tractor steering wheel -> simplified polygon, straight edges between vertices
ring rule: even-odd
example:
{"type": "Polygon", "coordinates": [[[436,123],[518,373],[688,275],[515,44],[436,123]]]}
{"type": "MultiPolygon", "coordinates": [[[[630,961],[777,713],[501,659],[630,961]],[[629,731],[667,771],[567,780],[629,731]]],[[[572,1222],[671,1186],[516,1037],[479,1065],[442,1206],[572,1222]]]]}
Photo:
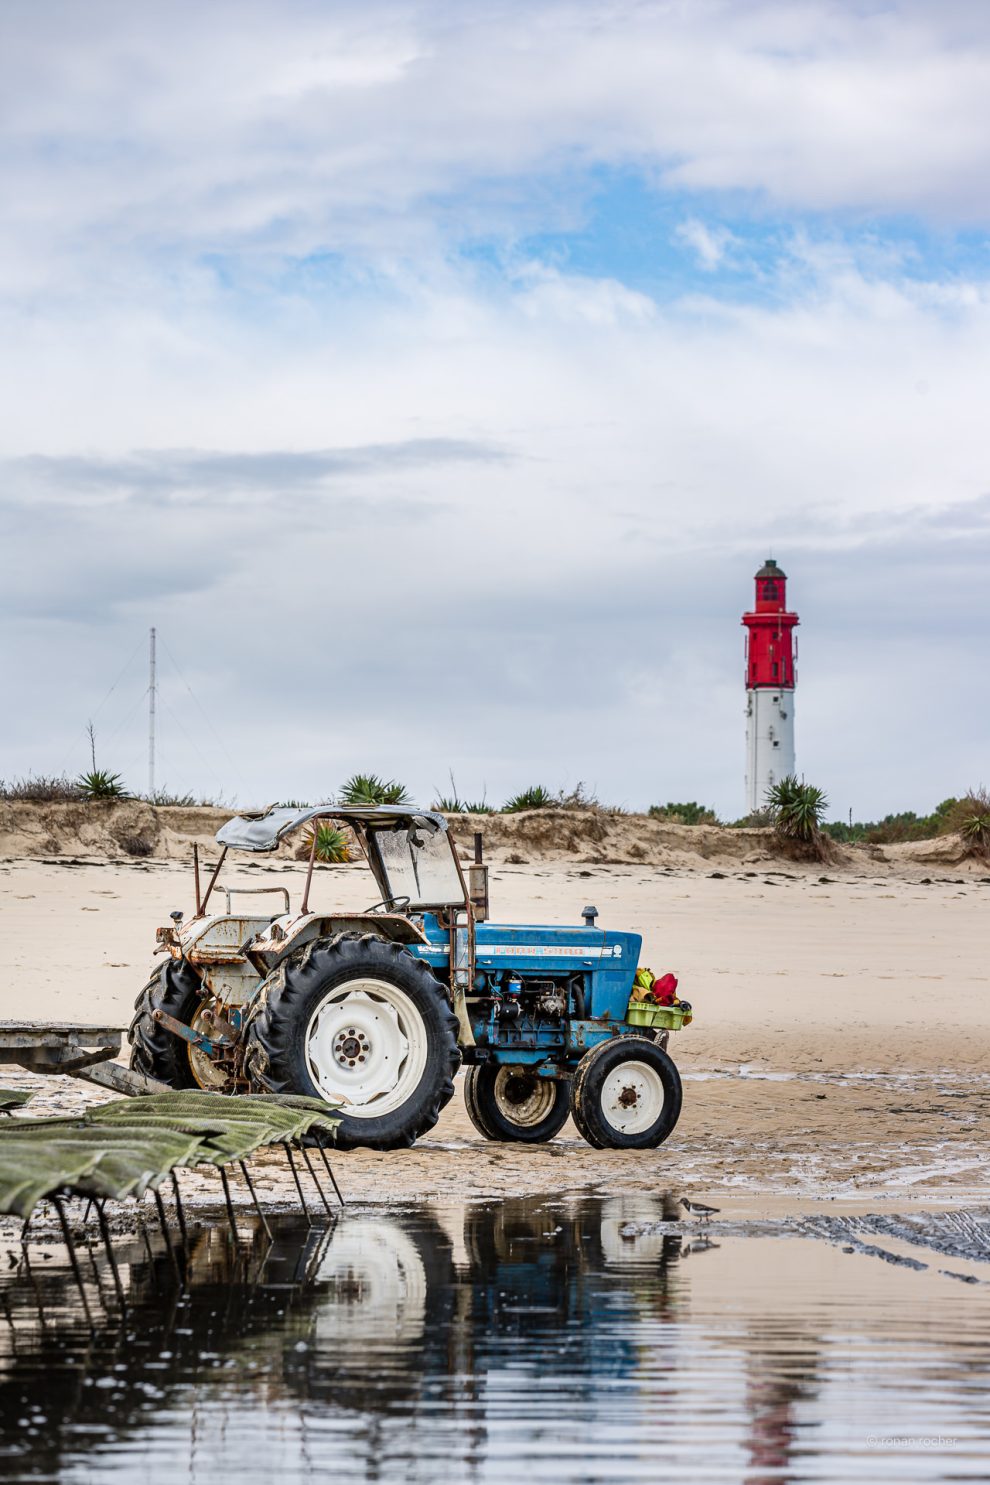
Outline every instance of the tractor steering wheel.
{"type": "Polygon", "coordinates": [[[398,909],[402,904],[407,910],[412,900],[407,896],[400,896],[395,898],[382,900],[365,910],[367,914],[372,914],[381,909],[388,911],[392,911],[398,909]]]}

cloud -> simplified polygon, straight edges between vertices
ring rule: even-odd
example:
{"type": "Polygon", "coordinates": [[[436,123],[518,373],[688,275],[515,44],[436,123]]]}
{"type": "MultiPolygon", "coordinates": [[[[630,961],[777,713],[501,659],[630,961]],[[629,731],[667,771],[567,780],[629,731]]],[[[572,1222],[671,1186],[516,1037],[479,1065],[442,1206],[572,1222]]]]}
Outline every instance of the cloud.
{"type": "Polygon", "coordinates": [[[331,489],[346,477],[425,469],[448,463],[503,462],[507,455],[495,446],[455,439],[428,438],[337,449],[307,450],[267,450],[262,452],[162,449],[141,451],[121,457],[31,455],[0,462],[0,477],[5,479],[8,500],[47,498],[66,503],[98,497],[151,500],[170,499],[193,501],[258,497],[268,500],[331,489]]]}
{"type": "Polygon", "coordinates": [[[360,13],[305,3],[178,3],[163,9],[46,0],[4,9],[0,78],[4,107],[6,291],[79,293],[81,276],[99,261],[168,270],[176,257],[192,268],[209,254],[266,264],[328,252],[378,257],[445,251],[463,237],[558,225],[587,191],[586,172],[604,166],[638,169],[665,191],[741,193],[783,210],[919,213],[985,224],[990,206],[990,21],[971,6],[927,6],[906,0],[877,9],[824,3],[613,4],[603,10],[566,0],[525,7],[501,1],[469,6],[372,4],[360,13]]]}
{"type": "MultiPolygon", "coordinates": [[[[681,795],[742,809],[741,614],[769,543],[788,571],[802,620],[798,763],[859,814],[931,802],[981,773],[988,706],[970,682],[983,663],[988,472],[983,391],[990,376],[990,281],[982,239],[961,229],[986,217],[989,25],[972,6],[510,4],[339,7],[264,3],[123,7],[7,6],[0,86],[6,109],[0,312],[5,411],[0,450],[4,694],[16,698],[0,740],[0,775],[85,761],[83,724],[148,626],[155,624],[240,767],[235,779],[191,721],[184,683],[163,664],[163,698],[209,759],[211,774],[163,704],[161,750],[170,783],[255,798],[320,796],[356,766],[400,774],[424,798],[453,765],[461,789],[498,798],[529,782],[588,783],[631,805],[681,795]],[[614,170],[638,181],[640,216],[612,221],[593,270],[581,253],[614,170]],[[940,252],[917,249],[888,214],[917,211],[940,252]],[[623,250],[637,232],[635,272],[623,250]]],[[[106,705],[115,768],[141,767],[141,665],[106,705]]]]}
{"type": "Polygon", "coordinates": [[[703,221],[693,218],[678,224],[674,234],[676,240],[693,252],[703,270],[710,272],[724,265],[732,247],[738,242],[735,236],[725,228],[707,226],[703,221]]]}

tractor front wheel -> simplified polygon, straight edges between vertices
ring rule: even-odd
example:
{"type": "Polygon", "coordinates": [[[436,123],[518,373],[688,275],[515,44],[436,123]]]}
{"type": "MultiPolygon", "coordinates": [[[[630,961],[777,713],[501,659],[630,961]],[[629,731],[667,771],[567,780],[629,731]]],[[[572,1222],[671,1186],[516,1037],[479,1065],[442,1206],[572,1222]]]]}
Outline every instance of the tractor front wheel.
{"type": "Polygon", "coordinates": [[[533,1069],[521,1065],[499,1066],[489,1062],[469,1067],[466,1074],[464,1091],[466,1110],[476,1129],[487,1139],[508,1142],[539,1143],[549,1141],[560,1131],[570,1112],[566,1083],[542,1077],[533,1069]]]}
{"type": "Polygon", "coordinates": [[[245,1066],[253,1086],[260,1091],[315,1096],[342,1103],[335,1144],[344,1148],[365,1147],[384,1151],[407,1147],[432,1127],[454,1092],[453,1077],[460,1064],[456,1021],[444,989],[427,964],[397,944],[368,935],[316,941],[278,965],[263,986],[247,1029],[245,1066]]]}
{"type": "Polygon", "coordinates": [[[571,1112],[580,1134],[595,1148],[651,1149],[661,1145],[673,1131],[681,1112],[682,1088],[677,1068],[667,1053],[654,1042],[638,1036],[621,1036],[596,1046],[581,1059],[572,1083],[571,1112]]]}

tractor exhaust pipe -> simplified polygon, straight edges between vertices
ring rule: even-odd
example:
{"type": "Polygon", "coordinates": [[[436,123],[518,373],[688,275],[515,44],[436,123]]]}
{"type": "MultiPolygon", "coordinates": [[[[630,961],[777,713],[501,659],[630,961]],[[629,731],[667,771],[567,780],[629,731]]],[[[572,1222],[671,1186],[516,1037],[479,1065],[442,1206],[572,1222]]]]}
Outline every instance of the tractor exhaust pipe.
{"type": "Polygon", "coordinates": [[[489,884],[488,867],[483,861],[483,837],[481,832],[474,832],[474,859],[468,868],[469,894],[476,921],[487,921],[489,914],[489,884]]]}

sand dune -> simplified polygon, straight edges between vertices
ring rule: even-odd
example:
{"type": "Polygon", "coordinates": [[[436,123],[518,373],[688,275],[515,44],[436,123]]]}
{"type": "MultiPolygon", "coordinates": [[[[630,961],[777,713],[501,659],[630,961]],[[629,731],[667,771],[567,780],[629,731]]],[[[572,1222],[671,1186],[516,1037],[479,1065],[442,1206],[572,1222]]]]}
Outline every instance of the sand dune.
{"type": "MultiPolygon", "coordinates": [[[[616,814],[598,810],[539,810],[510,815],[452,815],[448,817],[464,855],[469,854],[474,833],[482,832],[486,855],[495,862],[519,865],[570,861],[586,865],[635,864],[689,868],[779,865],[783,857],[768,830],[676,825],[644,815],[616,814]]],[[[0,858],[97,857],[189,861],[194,841],[207,854],[214,850],[214,833],[234,813],[233,809],[156,807],[137,801],[38,803],[0,801],[0,858]]],[[[838,847],[828,869],[846,873],[922,875],[927,868],[952,865],[969,874],[990,874],[990,865],[967,857],[965,844],[955,835],[905,845],[838,847]]],[[[281,846],[279,856],[293,860],[300,852],[299,836],[281,846]]],[[[818,863],[787,862],[794,871],[818,872],[818,863]]]]}

